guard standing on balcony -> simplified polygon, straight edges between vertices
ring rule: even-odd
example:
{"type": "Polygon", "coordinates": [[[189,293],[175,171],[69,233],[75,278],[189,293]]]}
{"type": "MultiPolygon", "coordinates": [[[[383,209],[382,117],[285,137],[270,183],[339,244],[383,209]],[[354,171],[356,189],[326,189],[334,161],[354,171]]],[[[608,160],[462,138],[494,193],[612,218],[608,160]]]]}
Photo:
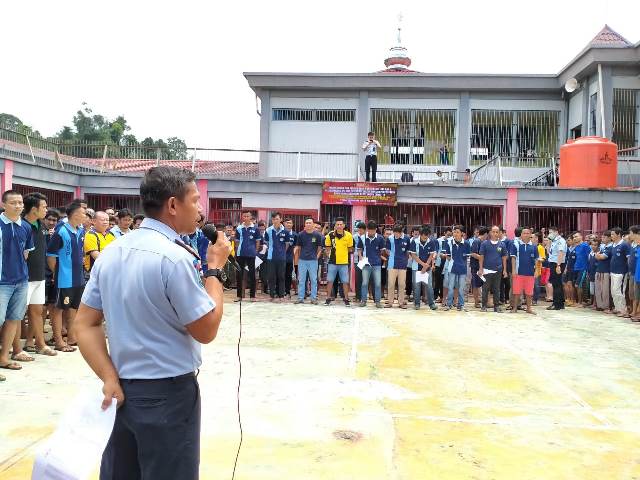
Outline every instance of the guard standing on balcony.
{"type": "Polygon", "coordinates": [[[371,174],[371,181],[376,183],[377,161],[377,150],[382,147],[379,142],[375,140],[375,136],[374,132],[368,132],[368,140],[363,143],[362,149],[365,153],[365,174],[366,176],[365,181],[368,182],[370,181],[370,172],[371,174]]]}

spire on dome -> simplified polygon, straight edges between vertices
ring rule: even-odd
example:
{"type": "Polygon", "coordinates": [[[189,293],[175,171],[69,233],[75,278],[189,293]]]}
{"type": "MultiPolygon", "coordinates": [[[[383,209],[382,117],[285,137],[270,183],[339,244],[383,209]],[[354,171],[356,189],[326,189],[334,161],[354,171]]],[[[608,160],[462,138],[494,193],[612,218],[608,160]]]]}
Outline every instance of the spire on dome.
{"type": "Polygon", "coordinates": [[[633,46],[628,40],[605,24],[601,31],[592,39],[588,46],[590,48],[628,48],[633,46]]]}
{"type": "Polygon", "coordinates": [[[397,45],[392,47],[389,51],[384,63],[387,68],[382,72],[411,72],[408,68],[411,64],[411,59],[409,58],[407,49],[401,45],[401,30],[402,14],[398,14],[397,45]]]}

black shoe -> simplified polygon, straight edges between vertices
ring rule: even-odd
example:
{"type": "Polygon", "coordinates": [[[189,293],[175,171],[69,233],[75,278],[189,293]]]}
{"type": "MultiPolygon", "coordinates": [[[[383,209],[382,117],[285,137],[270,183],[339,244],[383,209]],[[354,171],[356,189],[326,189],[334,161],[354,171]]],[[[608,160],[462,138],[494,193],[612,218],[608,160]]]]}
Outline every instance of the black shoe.
{"type": "Polygon", "coordinates": [[[333,300],[332,298],[327,298],[325,302],[325,306],[329,306],[333,300]]]}
{"type": "Polygon", "coordinates": [[[487,312],[487,308],[486,307],[482,307],[481,310],[481,312],[487,312]]]}
{"type": "Polygon", "coordinates": [[[350,307],[351,306],[351,302],[349,300],[345,299],[344,301],[344,305],[347,307],[350,307]]]}
{"type": "Polygon", "coordinates": [[[494,313],[503,313],[503,312],[502,308],[498,307],[496,308],[494,308],[494,313]]]}

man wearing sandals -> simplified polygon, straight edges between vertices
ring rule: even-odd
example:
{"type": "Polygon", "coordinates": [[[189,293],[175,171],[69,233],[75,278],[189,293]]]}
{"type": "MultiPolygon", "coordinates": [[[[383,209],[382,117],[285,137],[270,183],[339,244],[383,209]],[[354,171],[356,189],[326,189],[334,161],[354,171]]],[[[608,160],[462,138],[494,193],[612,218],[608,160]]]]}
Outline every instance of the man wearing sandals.
{"type": "MultiPolygon", "coordinates": [[[[0,353],[0,368],[11,370],[21,370],[21,365],[9,360],[9,354],[15,335],[26,310],[28,290],[28,270],[26,260],[29,251],[33,249],[33,240],[30,226],[20,216],[23,210],[23,199],[20,193],[9,189],[2,196],[2,200],[5,210],[0,216],[0,240],[2,249],[0,255],[0,326],[2,330],[0,334],[2,349],[0,353]]],[[[0,381],[4,381],[6,377],[0,376],[0,381]]]]}
{"type": "Polygon", "coordinates": [[[65,352],[75,352],[75,332],[73,326],[75,315],[80,303],[84,287],[84,235],[80,228],[86,217],[85,210],[81,203],[72,202],[66,209],[68,221],[63,223],[50,239],[47,250],[47,260],[50,268],[54,272],[54,283],[57,289],[57,300],[52,323],[55,346],[55,350],[65,352]],[[63,341],[62,331],[63,311],[69,311],[67,332],[68,332],[67,342],[63,341]]]}
{"type": "Polygon", "coordinates": [[[24,214],[23,219],[31,228],[34,246],[27,259],[27,264],[29,276],[29,285],[27,303],[27,311],[29,323],[27,341],[23,351],[21,345],[19,328],[15,335],[13,346],[13,360],[29,362],[35,359],[26,352],[50,356],[56,356],[56,352],[45,344],[43,328],[44,324],[43,317],[43,310],[46,299],[45,290],[46,251],[47,243],[45,236],[47,229],[42,222],[47,214],[47,199],[42,193],[34,192],[24,197],[24,214]]]}

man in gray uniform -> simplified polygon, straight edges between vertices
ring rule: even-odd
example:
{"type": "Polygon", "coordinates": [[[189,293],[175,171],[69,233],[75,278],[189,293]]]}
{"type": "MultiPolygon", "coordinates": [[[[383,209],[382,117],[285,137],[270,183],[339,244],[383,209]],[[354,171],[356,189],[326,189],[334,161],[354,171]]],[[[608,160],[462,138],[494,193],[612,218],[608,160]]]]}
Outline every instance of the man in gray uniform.
{"type": "Polygon", "coordinates": [[[194,174],[188,170],[162,166],[149,169],[141,183],[140,196],[146,217],[138,229],[124,236],[101,253],[95,263],[76,318],[79,348],[86,361],[104,383],[102,408],[107,408],[115,397],[119,406],[113,431],[102,458],[100,480],[132,479],[198,479],[200,440],[200,395],[195,372],[201,365],[200,343],[210,343],[216,336],[223,312],[223,269],[230,251],[230,244],[224,235],[219,235],[215,244],[209,246],[206,260],[209,267],[202,285],[198,269],[199,255],[180,240],[180,235],[192,232],[200,216],[200,200],[194,174]],[[104,314],[109,344],[107,349],[102,322],[104,314]]]}

